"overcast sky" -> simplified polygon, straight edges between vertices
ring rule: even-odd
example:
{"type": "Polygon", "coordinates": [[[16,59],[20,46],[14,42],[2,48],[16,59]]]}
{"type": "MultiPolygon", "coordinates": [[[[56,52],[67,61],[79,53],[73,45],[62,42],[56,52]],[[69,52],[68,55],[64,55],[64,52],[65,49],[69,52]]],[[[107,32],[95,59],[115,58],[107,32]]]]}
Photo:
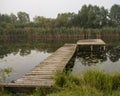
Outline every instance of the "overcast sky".
{"type": "Polygon", "coordinates": [[[69,12],[73,12],[77,13],[81,8],[84,4],[90,5],[88,4],[96,5],[101,6],[99,7],[103,6],[108,9],[110,9],[110,7],[114,4],[120,4],[120,0],[0,0],[0,13],[5,13],[9,14],[12,13],[16,14],[17,12],[22,11],[27,12],[30,16],[31,17],[38,16],[42,16],[50,18],[56,18],[57,14],[60,13],[69,12]]]}

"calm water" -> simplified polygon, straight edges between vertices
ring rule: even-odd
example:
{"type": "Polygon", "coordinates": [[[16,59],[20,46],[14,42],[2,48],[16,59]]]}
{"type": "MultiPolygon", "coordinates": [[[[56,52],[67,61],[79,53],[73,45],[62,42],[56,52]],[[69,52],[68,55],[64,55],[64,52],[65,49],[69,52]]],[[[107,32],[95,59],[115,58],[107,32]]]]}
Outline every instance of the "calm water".
{"type": "MultiPolygon", "coordinates": [[[[49,56],[60,47],[64,45],[66,43],[74,43],[78,41],[74,39],[74,40],[63,39],[59,40],[29,40],[21,39],[23,40],[1,41],[0,42],[0,70],[6,68],[12,68],[13,71],[12,72],[7,78],[6,76],[5,82],[10,82],[19,78],[24,74],[27,72],[42,61],[49,56]]],[[[108,46],[107,47],[107,52],[103,53],[95,52],[94,53],[81,51],[77,52],[77,53],[73,68],[73,73],[79,75],[79,73],[83,70],[87,68],[99,68],[107,70],[109,72],[116,71],[120,71],[120,41],[117,39],[116,41],[107,39],[107,40],[104,41],[107,42],[108,46]]]]}
{"type": "MultiPolygon", "coordinates": [[[[5,80],[1,80],[5,82],[10,82],[15,80],[19,78],[24,74],[30,70],[35,66],[38,64],[53,53],[55,51],[64,44],[68,42],[68,43],[73,41],[67,40],[62,41],[64,40],[27,40],[23,39],[21,40],[17,40],[13,41],[15,40],[9,41],[0,41],[0,74],[1,72],[1,70],[7,68],[12,68],[12,72],[8,75],[10,76],[6,76],[5,80]]],[[[0,75],[1,77],[1,74],[0,75]]]]}
{"type": "Polygon", "coordinates": [[[51,53],[37,51],[35,50],[31,50],[31,53],[25,56],[21,56],[20,53],[21,55],[20,51],[16,54],[12,53],[6,56],[2,59],[0,59],[0,68],[1,68],[3,69],[9,67],[7,68],[12,68],[13,71],[7,79],[6,77],[6,82],[14,80],[20,77],[25,73],[35,66],[36,65],[38,64],[50,55],[51,53]]]}
{"type": "Polygon", "coordinates": [[[75,62],[74,60],[74,65],[72,73],[77,75],[80,76],[80,74],[85,70],[92,69],[96,68],[94,69],[99,69],[104,70],[109,73],[118,72],[120,72],[120,43],[116,44],[118,45],[111,46],[109,45],[108,44],[107,49],[105,52],[101,52],[97,50],[95,50],[92,52],[91,52],[87,50],[86,51],[84,50],[89,48],[85,47],[84,46],[83,51],[81,47],[77,53],[76,52],[75,62]]]}

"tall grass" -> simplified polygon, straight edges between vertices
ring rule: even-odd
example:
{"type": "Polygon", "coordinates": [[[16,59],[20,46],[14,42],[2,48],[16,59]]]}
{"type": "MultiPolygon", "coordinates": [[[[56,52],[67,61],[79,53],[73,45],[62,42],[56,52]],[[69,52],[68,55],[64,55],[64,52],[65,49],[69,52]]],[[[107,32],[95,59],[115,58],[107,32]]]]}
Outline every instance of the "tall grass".
{"type": "Polygon", "coordinates": [[[120,73],[109,74],[104,71],[99,70],[95,69],[96,70],[89,70],[85,72],[83,76],[83,80],[85,85],[90,85],[88,86],[94,87],[100,90],[110,92],[113,90],[117,90],[120,89],[120,73]]]}
{"type": "MultiPolygon", "coordinates": [[[[65,72],[56,74],[55,79],[56,81],[54,85],[50,88],[37,88],[32,92],[34,93],[26,94],[21,95],[24,96],[120,96],[120,73],[109,74],[104,71],[96,69],[92,70],[90,70],[84,71],[82,76],[79,78],[73,75],[69,72],[65,72]]],[[[0,95],[10,96],[7,94],[13,94],[11,95],[16,96],[18,95],[9,92],[5,93],[7,92],[4,93],[0,92],[0,95]]]]}
{"type": "Polygon", "coordinates": [[[55,76],[55,82],[56,80],[55,85],[55,86],[62,87],[60,88],[68,87],[72,87],[76,85],[80,85],[80,81],[78,77],[71,74],[70,73],[70,72],[65,73],[65,72],[61,73],[60,73],[55,76]]]}
{"type": "Polygon", "coordinates": [[[100,38],[106,39],[107,38],[115,39],[119,39],[120,35],[120,28],[115,28],[107,27],[99,29],[85,29],[77,27],[65,28],[67,27],[62,27],[60,28],[19,28],[11,29],[7,30],[7,29],[0,30],[0,37],[1,37],[0,39],[5,39],[7,40],[15,38],[24,38],[33,39],[37,38],[42,39],[58,39],[65,38],[69,39],[73,38],[77,40],[80,39],[85,39],[100,38]]]}
{"type": "Polygon", "coordinates": [[[97,89],[110,92],[112,89],[112,76],[108,74],[107,75],[104,71],[94,70],[90,70],[92,71],[88,71],[84,73],[83,80],[85,84],[85,85],[89,85],[89,86],[97,88],[97,89]]]}
{"type": "Polygon", "coordinates": [[[80,77],[82,78],[78,78],[78,77],[71,74],[69,73],[71,72],[64,73],[66,72],[62,73],[61,73],[57,75],[56,76],[55,78],[56,82],[55,84],[60,87],[71,87],[72,84],[72,86],[75,85],[80,86],[84,85],[86,86],[90,86],[102,91],[109,92],[113,90],[117,90],[120,89],[120,73],[114,73],[112,74],[104,72],[106,71],[96,69],[92,69],[90,70],[84,71],[82,76],[80,77]]]}
{"type": "Polygon", "coordinates": [[[60,87],[61,87],[61,91],[57,93],[53,93],[53,94],[47,96],[119,96],[120,94],[120,73],[109,74],[102,70],[94,69],[95,70],[90,70],[84,71],[82,76],[78,80],[78,78],[73,76],[73,75],[67,73],[67,74],[64,73],[57,75],[56,81],[56,85],[60,87]]]}

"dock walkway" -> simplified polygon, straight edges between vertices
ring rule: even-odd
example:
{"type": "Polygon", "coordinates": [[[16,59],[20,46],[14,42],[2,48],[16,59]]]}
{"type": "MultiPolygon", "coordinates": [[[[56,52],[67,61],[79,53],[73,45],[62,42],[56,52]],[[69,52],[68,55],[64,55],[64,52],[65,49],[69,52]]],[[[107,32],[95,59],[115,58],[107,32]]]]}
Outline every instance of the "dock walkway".
{"type": "Polygon", "coordinates": [[[100,39],[87,39],[83,40],[79,40],[77,43],[78,44],[66,44],[57,50],[55,52],[42,62],[36,66],[31,70],[28,72],[23,76],[15,81],[16,82],[10,83],[0,83],[0,87],[50,87],[55,83],[54,76],[55,76],[57,72],[62,72],[66,65],[70,60],[75,52],[77,48],[77,46],[85,45],[89,45],[91,46],[91,50],[93,50],[93,46],[95,45],[99,45],[104,47],[105,46],[105,42],[100,39]]]}
{"type": "Polygon", "coordinates": [[[106,48],[105,46],[106,44],[103,40],[99,39],[83,39],[85,40],[80,40],[77,42],[77,46],[90,46],[90,50],[93,51],[95,45],[96,46],[101,46],[99,48],[100,50],[104,50],[105,52],[106,48]]]}
{"type": "Polygon", "coordinates": [[[50,56],[42,62],[36,66],[22,77],[21,78],[16,80],[15,82],[11,83],[4,83],[0,84],[0,86],[7,87],[49,87],[53,85],[55,81],[54,78],[55,74],[56,76],[57,71],[60,72],[62,72],[66,65],[69,61],[73,55],[76,49],[76,44],[65,44],[64,46],[60,48],[56,51],[50,56]]]}
{"type": "Polygon", "coordinates": [[[86,39],[82,40],[79,40],[77,43],[77,45],[105,45],[105,42],[103,40],[99,39],[86,39]]]}

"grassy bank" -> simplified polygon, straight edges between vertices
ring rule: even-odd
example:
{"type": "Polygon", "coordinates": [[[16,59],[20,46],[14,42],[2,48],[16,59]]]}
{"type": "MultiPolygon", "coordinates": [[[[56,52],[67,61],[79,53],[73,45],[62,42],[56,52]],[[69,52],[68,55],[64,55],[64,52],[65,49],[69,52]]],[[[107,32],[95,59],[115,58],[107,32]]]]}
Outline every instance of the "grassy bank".
{"type": "MultiPolygon", "coordinates": [[[[39,89],[38,88],[33,91],[32,93],[28,94],[21,94],[21,96],[120,96],[120,73],[109,74],[104,72],[105,71],[96,70],[96,69],[94,70],[89,70],[82,73],[84,74],[80,77],[82,78],[78,78],[69,73],[64,73],[58,74],[55,76],[56,82],[54,86],[52,88],[48,89],[45,88],[39,89]]],[[[3,91],[1,93],[0,91],[0,96],[20,96],[20,94],[13,94],[9,92],[3,91]]]]}
{"type": "Polygon", "coordinates": [[[62,73],[62,75],[58,76],[58,78],[56,80],[56,84],[61,88],[60,92],[51,94],[47,96],[120,96],[120,73],[109,74],[104,72],[105,71],[96,70],[96,69],[94,70],[89,70],[85,72],[84,72],[82,77],[78,79],[77,77],[70,75],[72,74],[68,75],[68,74],[66,75],[62,73]]]}

